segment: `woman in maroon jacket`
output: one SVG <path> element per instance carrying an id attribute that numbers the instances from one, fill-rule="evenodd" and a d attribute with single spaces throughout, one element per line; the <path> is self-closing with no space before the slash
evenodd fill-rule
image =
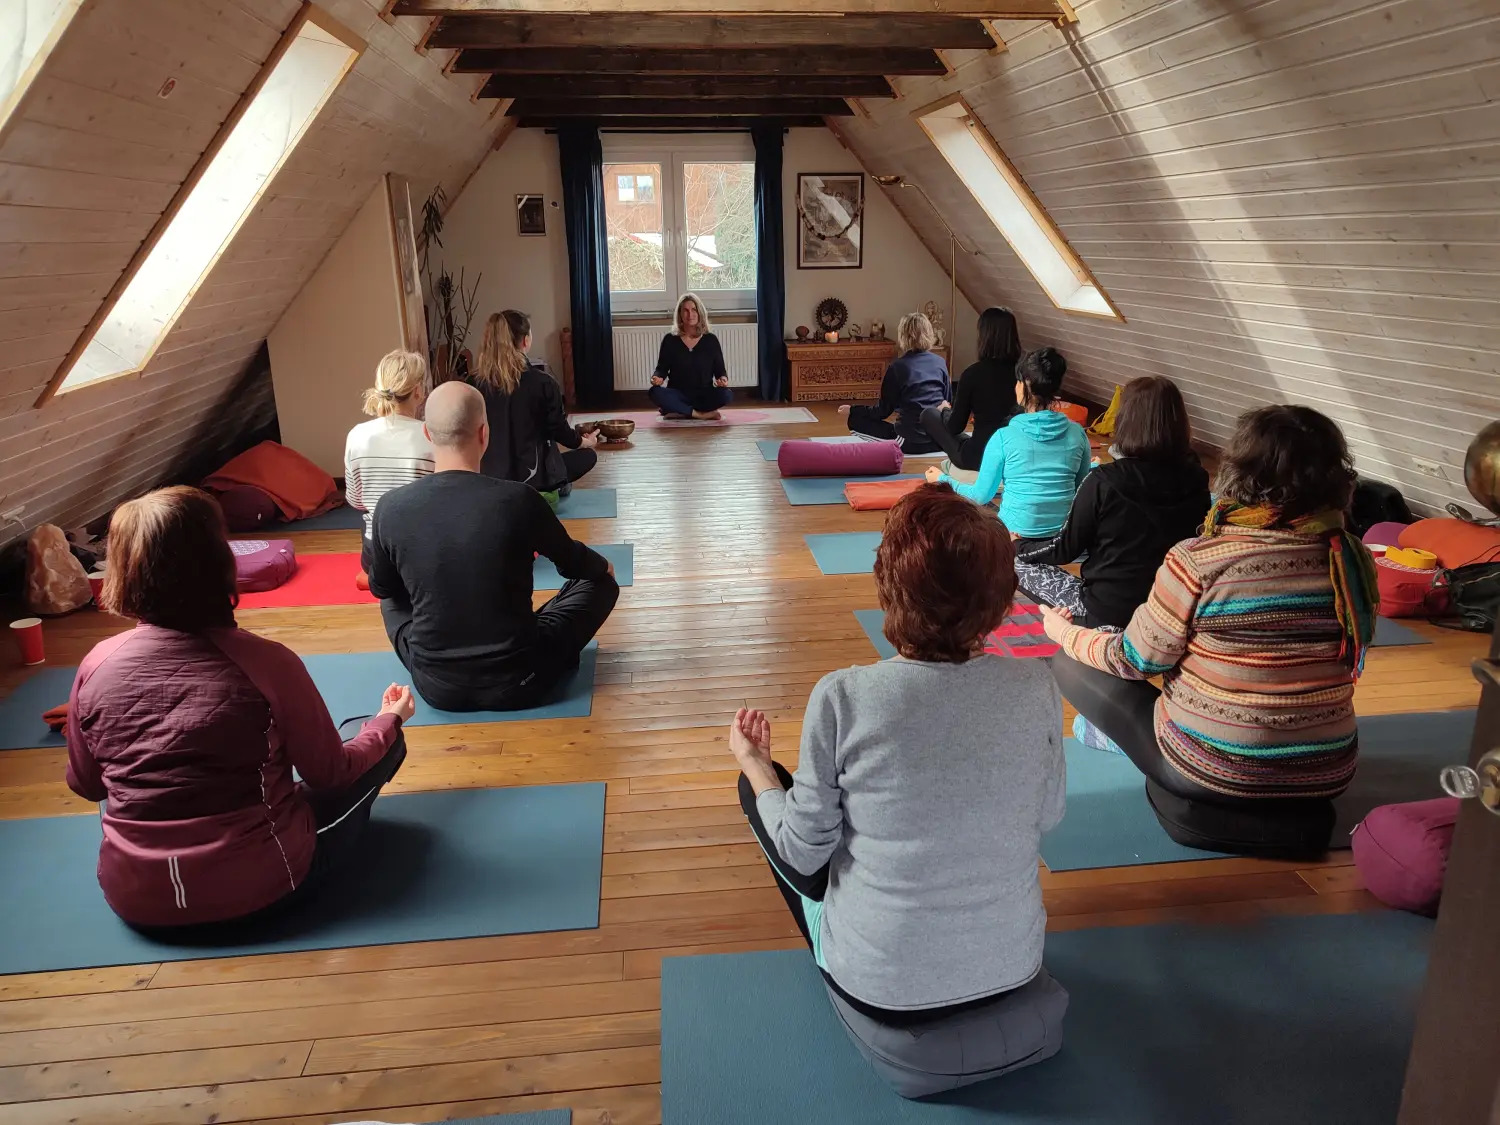
<path id="1" fill-rule="evenodd" d="M 300 659 L 285 647 L 237 628 L 235 566 L 218 505 L 205 492 L 177 486 L 123 504 L 112 516 L 103 606 L 139 624 L 97 645 L 82 662 L 69 700 L 67 726 L 69 787 L 87 800 L 104 801 L 98 877 L 109 906 L 132 927 L 177 936 L 239 928 L 306 898 L 356 851 L 374 799 L 406 757 L 401 725 L 415 710 L 409 687 L 389 686 L 377 715 L 344 742 Z"/>

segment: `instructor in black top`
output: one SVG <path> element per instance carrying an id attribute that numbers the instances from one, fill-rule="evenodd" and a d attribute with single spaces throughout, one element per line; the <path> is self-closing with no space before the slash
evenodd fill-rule
<path id="1" fill-rule="evenodd" d="M 711 332 L 706 311 L 698 297 L 686 292 L 677 303 L 674 319 L 675 329 L 663 338 L 656 368 L 651 378 L 650 399 L 666 418 L 718 420 L 720 411 L 732 398 L 722 349 L 716 336 Z"/>
<path id="2" fill-rule="evenodd" d="M 425 430 L 435 450 L 433 474 L 383 495 L 373 521 L 369 577 L 370 591 L 380 598 L 386 630 L 418 693 L 433 707 L 448 711 L 513 710 L 538 705 L 579 662 L 580 654 L 613 610 L 620 592 L 608 560 L 570 537 L 541 495 L 523 483 L 484 476 L 480 470 L 489 435 L 483 396 L 471 385 L 451 380 L 435 389 L 427 401 Z M 566 581 L 560 592 L 537 611 L 532 608 L 534 558 L 538 554 L 551 560 Z"/>
<path id="3" fill-rule="evenodd" d="M 991 306 L 978 319 L 978 361 L 965 369 L 955 388 L 953 404 L 923 410 L 921 420 L 924 430 L 948 455 L 954 467 L 972 471 L 979 470 L 985 448 L 992 435 L 1006 424 L 1020 409 L 1015 396 L 1016 366 L 1021 354 L 1016 319 L 1009 309 Z M 973 435 L 966 438 L 964 433 L 972 415 L 974 423 Z"/>

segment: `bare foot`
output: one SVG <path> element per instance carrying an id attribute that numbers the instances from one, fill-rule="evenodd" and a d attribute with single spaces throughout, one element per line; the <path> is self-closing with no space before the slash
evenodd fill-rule
<path id="1" fill-rule="evenodd" d="M 671 420 L 688 420 L 693 416 L 680 413 L 664 412 L 662 416 L 666 419 Z"/>
<path id="2" fill-rule="evenodd" d="M 708 411 L 701 411 L 695 410 L 692 415 L 693 418 L 699 420 L 712 420 L 714 421 L 721 420 L 721 415 L 718 410 Z"/>

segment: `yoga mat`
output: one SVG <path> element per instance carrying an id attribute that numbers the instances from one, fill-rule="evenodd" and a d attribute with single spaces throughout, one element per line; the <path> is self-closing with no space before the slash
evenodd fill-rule
<path id="1" fill-rule="evenodd" d="M 611 419 L 622 419 L 634 421 L 638 429 L 708 428 L 738 425 L 811 423 L 819 420 L 810 410 L 802 407 L 770 407 L 754 409 L 729 407 L 723 410 L 719 421 L 691 419 L 666 419 L 656 411 L 574 414 L 569 416 L 570 424 Z"/>
<path id="2" fill-rule="evenodd" d="M 797 440 L 807 440 L 827 444 L 846 444 L 880 440 L 859 435 L 850 434 L 835 436 L 824 436 Z M 757 445 L 764 461 L 777 461 L 780 446 L 783 439 L 757 439 Z M 940 451 L 926 454 L 905 454 L 909 458 L 941 460 L 946 455 Z"/>
<path id="3" fill-rule="evenodd" d="M 557 515 L 562 519 L 616 518 L 616 489 L 577 489 L 558 504 Z M 294 531 L 364 530 L 363 513 L 348 505 L 341 505 L 324 514 L 300 520 L 276 523 L 260 530 L 267 532 L 275 530 Z"/>
<path id="4" fill-rule="evenodd" d="M 561 520 L 580 519 L 617 519 L 617 491 L 611 488 L 575 488 L 568 496 L 561 499 L 555 511 Z"/>
<path id="5" fill-rule="evenodd" d="M 573 1112 L 569 1109 L 539 1111 L 530 1113 L 495 1115 L 480 1118 L 448 1121 L 444 1125 L 570 1125 Z M 383 1125 L 383 1123 L 367 1122 L 353 1125 Z"/>
<path id="6" fill-rule="evenodd" d="M 986 639 L 985 651 L 997 655 L 1021 658 L 1044 658 L 1057 654 L 1058 646 L 1047 640 L 1041 626 L 1040 609 L 1035 605 L 1017 601 L 1001 626 Z M 884 611 L 876 609 L 854 611 L 854 615 L 883 660 L 896 656 L 895 649 L 883 634 Z"/>
<path id="7" fill-rule="evenodd" d="M 869 482 L 919 479 L 921 474 L 907 474 L 903 473 L 872 476 L 844 477 L 804 477 L 782 478 L 780 482 L 790 503 L 795 506 L 818 505 L 849 505 L 843 489 L 851 482 Z"/>
<path id="8" fill-rule="evenodd" d="M 382 796 L 376 802 L 362 854 L 340 879 L 302 908 L 270 923 L 252 941 L 213 945 L 173 945 L 145 938 L 119 922 L 105 903 L 95 875 L 101 832 L 97 816 L 73 816 L 0 821 L 0 853 L 13 859 L 0 867 L 0 973 L 17 973 L 589 928 L 598 926 L 605 785 L 591 783 L 446 791 Z"/>
<path id="9" fill-rule="evenodd" d="M 369 715 L 377 711 L 381 693 L 391 682 L 409 684 L 412 679 L 392 650 L 376 652 L 319 655 L 302 658 L 337 725 L 347 719 Z M 0 703 L 0 750 L 65 746 L 65 736 L 50 732 L 41 718 L 43 712 L 68 700 L 77 667 L 45 668 L 29 678 Z M 438 710 L 419 699 L 415 713 L 406 726 L 466 724 L 540 719 L 585 717 L 590 716 L 598 642 L 591 642 L 581 654 L 579 669 L 559 684 L 549 701 L 539 707 L 515 711 L 450 712 Z"/>
<path id="10" fill-rule="evenodd" d="M 882 536 L 882 532 L 845 532 L 847 533 L 807 534 L 804 539 L 822 573 L 828 575 L 872 573 L 876 551 Z"/>
<path id="11" fill-rule="evenodd" d="M 622 587 L 633 585 L 633 543 L 618 544 L 589 544 L 592 550 L 603 556 L 613 564 L 617 583 Z M 559 574 L 550 560 L 540 557 L 535 561 L 534 574 L 534 589 L 543 591 L 560 589 L 565 581 Z"/>
<path id="12" fill-rule="evenodd" d="M 265 532 L 278 531 L 299 531 L 358 530 L 362 532 L 364 528 L 363 513 L 347 504 L 343 504 L 323 514 L 298 520 L 277 523 L 260 530 Z"/>
<path id="13" fill-rule="evenodd" d="M 1407 626 L 1390 619 L 1381 617 L 1376 620 L 1375 636 L 1372 642 L 1372 647 L 1393 647 L 1431 644 L 1429 640 Z"/>
<path id="14" fill-rule="evenodd" d="M 1168 838 L 1146 799 L 1142 775 L 1125 756 L 1089 748 L 1067 737 L 1067 810 L 1062 823 L 1042 838 L 1040 854 L 1052 872 L 1205 859 L 1222 854 L 1181 847 Z M 1352 785 L 1335 803 L 1339 815 L 1331 846 L 1335 850 L 1349 847 L 1349 833 L 1368 812 L 1379 805 L 1442 797 L 1438 776 L 1441 767 L 1466 761 L 1476 711 L 1466 710 L 1361 717 L 1359 765 Z"/>
<path id="15" fill-rule="evenodd" d="M 1071 996 L 1058 1056 L 992 1081 L 918 1102 L 904 1101 L 882 1083 L 843 1030 L 809 954 L 800 950 L 665 959 L 662 966 L 662 1125 L 762 1125 L 769 1122 L 856 1122 L 860 1125 L 1210 1125 L 1374 1125 L 1395 1121 L 1433 923 L 1398 911 L 1367 914 L 1281 918 L 1237 926 L 1174 925 L 1080 930 L 1047 934 L 1045 962 Z"/>

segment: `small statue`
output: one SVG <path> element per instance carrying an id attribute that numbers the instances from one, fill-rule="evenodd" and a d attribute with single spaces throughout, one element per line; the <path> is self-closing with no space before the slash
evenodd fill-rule
<path id="1" fill-rule="evenodd" d="M 851 339 L 856 340 L 861 340 L 864 336 L 863 328 L 857 323 L 852 323 L 849 327 L 849 334 Z"/>
<path id="2" fill-rule="evenodd" d="M 886 338 L 884 321 L 876 319 L 871 321 L 870 332 L 870 339 L 876 341 L 884 341 Z"/>
<path id="3" fill-rule="evenodd" d="M 796 327 L 795 332 L 796 338 L 800 341 L 806 341 L 810 334 L 810 330 L 806 325 Z"/>

